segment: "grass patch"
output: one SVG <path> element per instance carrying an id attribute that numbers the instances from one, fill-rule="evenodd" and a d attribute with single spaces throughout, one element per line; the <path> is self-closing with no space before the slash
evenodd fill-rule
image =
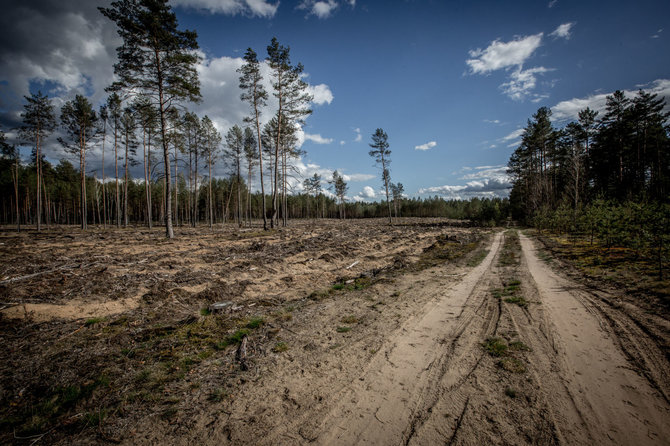
<path id="1" fill-rule="evenodd" d="M 336 329 L 337 332 L 340 333 L 345 333 L 351 331 L 351 327 L 345 326 L 338 326 Z"/>
<path id="2" fill-rule="evenodd" d="M 278 342 L 272 349 L 273 352 L 278 353 L 284 352 L 288 350 L 289 348 L 288 344 L 285 342 Z"/>
<path id="3" fill-rule="evenodd" d="M 511 351 L 530 351 L 531 349 L 527 345 L 520 341 L 514 341 L 509 343 L 509 347 Z"/>
<path id="4" fill-rule="evenodd" d="M 90 318 L 85 321 L 84 325 L 87 327 L 97 324 L 104 321 L 104 318 L 100 317 L 96 317 L 94 318 Z"/>
<path id="5" fill-rule="evenodd" d="M 499 266 L 515 266 L 519 264 L 519 253 L 521 248 L 518 234 L 516 230 L 507 230 L 504 235 L 504 241 L 501 253 L 498 262 Z"/>
<path id="6" fill-rule="evenodd" d="M 512 399 L 516 398 L 517 394 L 516 390 L 513 389 L 509 387 L 508 386 L 505 390 L 505 395 Z"/>
<path id="7" fill-rule="evenodd" d="M 252 319 L 246 324 L 246 328 L 252 329 L 256 329 L 260 327 L 265 324 L 265 319 L 262 317 L 256 317 Z"/>
<path id="8" fill-rule="evenodd" d="M 201 316 L 208 316 L 212 314 L 212 311 L 207 307 L 203 307 L 205 308 L 201 308 L 200 313 Z"/>
<path id="9" fill-rule="evenodd" d="M 503 356 L 507 353 L 508 347 L 502 339 L 497 337 L 489 337 L 483 344 L 484 349 L 492 356 L 499 357 Z"/>
<path id="10" fill-rule="evenodd" d="M 526 369 L 523 363 L 519 359 L 509 357 L 505 357 L 498 361 L 498 365 L 504 370 L 514 373 L 525 373 Z"/>
<path id="11" fill-rule="evenodd" d="M 250 333 L 249 329 L 244 328 L 240 329 L 229 335 L 222 341 L 218 342 L 213 345 L 216 350 L 222 350 L 231 345 L 237 345 L 242 342 L 242 338 Z"/>
<path id="12" fill-rule="evenodd" d="M 476 251 L 471 257 L 466 264 L 469 267 L 475 267 L 479 265 L 486 257 L 487 256 L 489 251 L 484 249 L 483 249 Z"/>
<path id="13" fill-rule="evenodd" d="M 523 308 L 527 308 L 528 307 L 528 303 L 523 297 L 519 296 L 513 296 L 503 299 L 507 303 L 515 304 Z"/>

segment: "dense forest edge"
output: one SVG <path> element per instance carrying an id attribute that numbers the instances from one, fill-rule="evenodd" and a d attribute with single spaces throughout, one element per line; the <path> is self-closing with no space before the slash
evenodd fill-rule
<path id="1" fill-rule="evenodd" d="M 610 272 L 625 268 L 630 274 L 619 277 L 625 285 L 638 284 L 642 277 L 657 276 L 648 286 L 667 301 L 669 288 L 667 266 L 670 248 L 670 147 L 668 117 L 664 100 L 641 90 L 631 99 L 620 90 L 607 97 L 605 111 L 601 114 L 588 108 L 581 111 L 577 122 L 571 122 L 558 129 L 551 120 L 551 110 L 543 107 L 534 114 L 523 131 L 521 144 L 512 154 L 508 166 L 513 185 L 510 195 L 510 211 L 514 219 L 538 230 L 540 234 L 554 235 L 550 245 L 558 252 L 569 250 L 568 258 L 582 267 L 583 273 L 607 267 Z M 610 281 L 619 274 L 600 274 Z"/>

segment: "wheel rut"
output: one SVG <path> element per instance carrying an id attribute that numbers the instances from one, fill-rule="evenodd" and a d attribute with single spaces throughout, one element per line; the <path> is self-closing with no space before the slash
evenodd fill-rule
<path id="1" fill-rule="evenodd" d="M 435 399 L 446 391 L 455 389 L 466 379 L 481 359 L 481 351 L 475 344 L 479 344 L 483 332 L 494 330 L 496 325 L 497 310 L 481 300 L 481 290 L 488 288 L 488 274 L 501 244 L 502 234 L 497 233 L 486 258 L 451 289 L 445 290 L 443 295 L 419 317 L 411 319 L 386 343 L 389 347 L 375 356 L 357 381 L 350 386 L 321 424 L 321 432 L 316 440 L 317 444 L 409 444 L 416 430 L 421 424 L 422 414 L 429 413 Z M 486 310 L 482 314 L 482 305 Z M 445 340 L 449 346 L 445 349 Z"/>

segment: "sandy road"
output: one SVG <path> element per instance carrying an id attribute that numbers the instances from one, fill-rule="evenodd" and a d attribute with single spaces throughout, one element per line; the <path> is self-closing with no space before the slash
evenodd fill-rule
<path id="1" fill-rule="evenodd" d="M 456 350 L 456 343 L 473 320 L 474 312 L 468 310 L 468 300 L 484 275 L 488 272 L 501 244 L 502 233 L 498 233 L 487 256 L 482 263 L 467 274 L 452 288 L 444 291 L 440 299 L 429 306 L 423 314 L 409 320 L 388 341 L 384 350 L 375 356 L 357 382 L 353 383 L 341 401 L 324 420 L 323 425 L 327 430 L 317 439 L 320 444 L 396 444 L 409 442 L 416 425 L 415 418 L 420 417 L 422 406 L 428 404 L 440 382 L 448 372 L 453 382 L 465 377 L 471 369 L 460 355 Z M 473 337 L 473 344 L 479 340 Z M 444 355 L 445 347 L 449 354 Z"/>
<path id="2" fill-rule="evenodd" d="M 538 258 L 530 239 L 521 235 L 521 262 L 510 271 L 497 263 L 503 234 L 498 233 L 485 260 L 394 332 L 361 373 L 338 397 L 316 430 L 314 442 L 318 444 L 479 444 L 486 443 L 515 444 L 670 444 L 670 415 L 664 378 L 667 374 L 667 361 L 645 334 L 634 330 L 635 325 L 619 310 L 606 308 L 583 287 L 559 275 Z M 517 376 L 503 371 L 481 348 L 481 342 L 489 336 L 523 340 L 531 349 L 522 356 L 527 371 Z M 510 275 L 522 278 L 524 294 L 531 304 L 527 309 L 507 304 L 492 296 L 491 290 Z M 525 398 L 525 402 L 501 396 L 501 382 L 513 385 Z"/>
<path id="3" fill-rule="evenodd" d="M 574 440 L 585 443 L 594 441 L 598 444 L 670 444 L 670 410 L 659 383 L 649 382 L 640 368 L 653 368 L 655 364 L 631 364 L 622 350 L 622 341 L 601 313 L 601 309 L 582 287 L 557 274 L 545 263 L 538 259 L 531 240 L 521 235 L 521 243 L 527 266 L 551 325 L 555 349 L 562 354 L 560 373 L 565 380 L 565 387 L 584 423 L 584 431 L 577 426 L 569 426 Z M 638 334 L 640 345 L 644 340 L 644 334 Z M 660 370 L 649 370 L 653 376 L 659 374 Z M 653 351 L 645 351 L 644 355 L 655 355 Z"/>

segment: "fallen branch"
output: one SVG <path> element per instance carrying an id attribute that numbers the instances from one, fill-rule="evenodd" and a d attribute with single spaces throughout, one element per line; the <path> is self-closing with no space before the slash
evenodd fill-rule
<path id="1" fill-rule="evenodd" d="M 244 335 L 238 348 L 236 354 L 236 358 L 240 364 L 241 370 L 245 371 L 248 370 L 248 366 L 246 362 L 247 352 L 247 345 L 248 339 L 247 335 Z"/>
<path id="2" fill-rule="evenodd" d="M 41 275 L 68 269 L 83 268 L 84 266 L 83 264 L 75 264 L 71 265 L 67 265 L 52 269 L 38 272 L 22 276 L 7 279 L 0 281 L 0 285 L 3 285 L 9 283 L 20 281 Z M 85 266 L 88 267 L 89 267 L 94 265 L 99 262 L 95 262 L 93 263 Z"/>

